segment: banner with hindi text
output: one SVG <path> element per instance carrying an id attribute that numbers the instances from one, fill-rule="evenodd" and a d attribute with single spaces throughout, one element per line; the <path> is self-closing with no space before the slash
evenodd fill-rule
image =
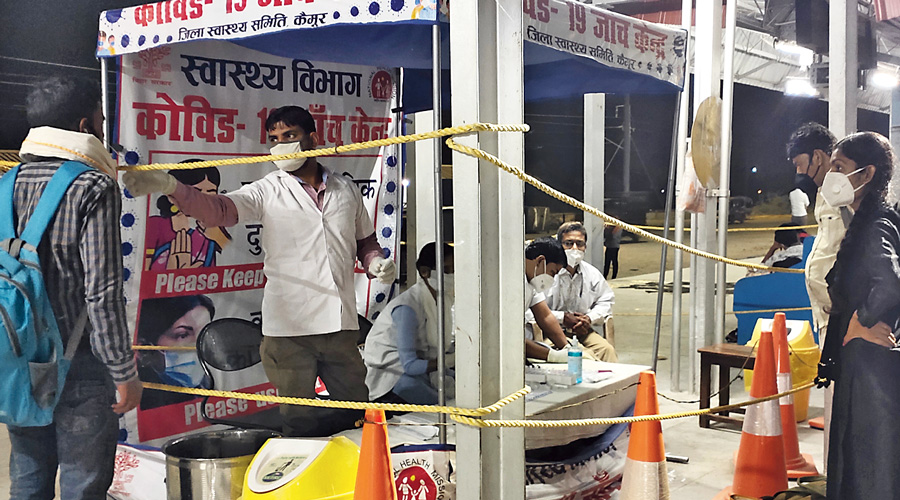
<path id="1" fill-rule="evenodd" d="M 314 117 L 321 148 L 394 136 L 396 124 L 391 111 L 396 93 L 397 73 L 394 69 L 326 63 L 301 58 L 285 59 L 222 42 L 195 42 L 151 49 L 122 57 L 119 78 L 119 97 L 115 141 L 124 145 L 121 161 L 128 164 L 167 163 L 253 156 L 269 153 L 264 122 L 272 109 L 291 104 L 306 107 Z M 123 202 L 122 231 L 129 318 L 136 345 L 195 346 L 197 333 L 209 322 L 221 318 L 240 318 L 259 323 L 265 277 L 262 261 L 261 234 L 268 230 L 296 230 L 300 228 L 269 228 L 257 223 L 242 223 L 228 228 L 208 227 L 181 212 L 169 197 L 160 195 L 132 199 L 127 193 Z M 321 164 L 355 182 L 370 213 L 379 242 L 387 256 L 397 259 L 401 169 L 397 146 L 318 158 Z M 141 407 L 127 416 L 125 423 L 129 442 L 158 444 L 174 435 L 195 431 L 207 426 L 200 416 L 201 397 L 145 390 Z M 139 351 L 139 372 L 142 380 L 191 387 L 206 387 L 210 382 L 197 363 L 194 351 Z M 171 171 L 181 182 L 207 193 L 226 193 L 258 179 L 276 168 L 268 162 Z M 390 287 L 369 279 L 357 265 L 356 291 L 359 314 L 371 317 L 390 297 Z M 269 409 L 269 404 L 235 400 L 211 400 L 206 412 L 218 418 L 235 417 Z M 228 375 L 229 389 L 273 394 L 260 365 L 246 371 Z"/>
<path id="2" fill-rule="evenodd" d="M 685 30 L 647 22 L 612 12 L 574 0 L 523 0 L 524 36 L 528 41 L 577 56 L 588 58 L 610 67 L 641 73 L 657 79 L 666 81 L 680 88 L 684 86 L 685 52 L 687 36 Z"/>

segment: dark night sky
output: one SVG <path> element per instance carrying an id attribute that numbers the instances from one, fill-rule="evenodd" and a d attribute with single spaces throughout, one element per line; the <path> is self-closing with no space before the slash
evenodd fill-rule
<path id="1" fill-rule="evenodd" d="M 140 0 L 0 0 L 0 17 L 4 22 L 0 39 L 0 116 L 0 149 L 17 149 L 27 131 L 23 108 L 28 82 L 59 71 L 70 71 L 99 79 L 99 64 L 94 56 L 99 15 L 102 10 L 140 4 Z M 91 68 L 95 70 L 56 67 L 47 65 L 10 60 L 9 57 Z"/>
<path id="2" fill-rule="evenodd" d="M 755 196 L 758 188 L 769 194 L 785 194 L 792 189 L 794 170 L 786 158 L 785 143 L 797 126 L 809 121 L 827 123 L 828 104 L 821 100 L 786 96 L 779 92 L 743 85 L 735 85 L 731 168 L 732 172 L 732 195 Z M 580 200 L 584 196 L 581 165 L 583 154 L 582 102 L 579 98 L 527 104 L 525 119 L 533 129 L 526 137 L 526 168 L 530 173 Z M 631 191 L 650 191 L 652 208 L 664 207 L 664 195 L 660 193 L 666 183 L 671 143 L 672 124 L 675 107 L 674 96 L 650 96 L 632 95 L 633 141 Z M 858 130 L 872 130 L 887 136 L 889 132 L 889 114 L 860 110 L 858 116 Z M 621 114 L 616 116 L 616 109 L 624 103 L 623 96 L 607 95 L 607 138 L 616 142 L 621 142 L 622 130 L 609 128 L 622 125 Z M 606 172 L 606 192 L 609 197 L 622 190 L 623 161 L 619 152 Z M 569 207 L 532 188 L 526 187 L 526 205 L 550 206 L 552 211 L 575 211 Z M 607 142 L 606 157 L 608 162 L 617 149 Z M 757 174 L 749 173 L 753 166 L 757 166 Z"/>

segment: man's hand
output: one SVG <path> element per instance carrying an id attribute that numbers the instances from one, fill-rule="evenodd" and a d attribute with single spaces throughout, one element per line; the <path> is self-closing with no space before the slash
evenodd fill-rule
<path id="1" fill-rule="evenodd" d="M 869 342 L 888 348 L 893 348 L 894 344 L 892 330 L 887 324 L 880 322 L 870 328 L 865 327 L 859 322 L 857 313 L 855 311 L 849 323 L 847 332 L 844 338 L 843 344 L 845 345 L 851 340 L 855 338 L 861 338 Z"/>
<path id="2" fill-rule="evenodd" d="M 162 171 L 128 171 L 123 176 L 123 182 L 126 188 L 133 197 L 138 197 L 158 192 L 167 195 L 173 194 L 177 186 L 177 180 L 171 175 Z"/>
<path id="3" fill-rule="evenodd" d="M 586 335 L 592 331 L 591 326 L 591 321 L 590 317 L 584 314 L 575 312 L 565 312 L 563 322 L 564 326 L 578 335 Z"/>
<path id="4" fill-rule="evenodd" d="M 137 407 L 140 402 L 143 388 L 141 381 L 137 377 L 130 381 L 122 384 L 117 384 L 117 390 L 119 397 L 119 401 L 112 406 L 113 411 L 118 414 L 123 414 Z"/>
<path id="5" fill-rule="evenodd" d="M 390 284 L 394 282 L 396 271 L 396 267 L 393 260 L 380 257 L 377 257 L 373 259 L 368 268 L 368 272 L 384 284 Z"/>

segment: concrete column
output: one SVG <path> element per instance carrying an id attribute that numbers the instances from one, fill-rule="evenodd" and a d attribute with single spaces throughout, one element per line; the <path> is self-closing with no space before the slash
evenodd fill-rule
<path id="1" fill-rule="evenodd" d="M 838 140 L 857 131 L 857 99 L 858 77 L 857 34 L 857 0 L 831 0 L 829 4 L 829 109 L 829 128 Z"/>
<path id="2" fill-rule="evenodd" d="M 524 323 L 524 237 L 523 184 L 515 177 L 501 172 L 493 165 L 453 152 L 454 228 L 456 276 L 457 405 L 474 407 L 489 404 L 524 385 L 523 331 Z M 463 1 L 454 3 L 450 28 L 453 111 L 453 124 L 469 124 L 479 122 L 521 122 L 523 118 L 522 2 L 514 0 Z M 457 425 L 457 495 L 460 500 L 524 498 L 524 433 L 522 429 L 479 429 Z M 513 164 L 524 165 L 523 135 L 483 133 L 459 138 L 458 142 L 496 154 Z M 524 418 L 524 400 L 520 400 L 499 412 L 502 418 Z"/>
<path id="3" fill-rule="evenodd" d="M 585 203 L 604 211 L 605 182 L 605 94 L 585 94 L 584 99 L 584 165 L 583 170 Z M 603 237 L 604 224 L 602 220 L 593 215 L 584 212 L 583 219 L 588 235 L 588 247 L 586 260 L 595 266 L 602 270 L 604 256 Z"/>
<path id="4" fill-rule="evenodd" d="M 722 6 L 720 2 L 698 2 L 696 9 L 694 112 L 695 114 L 701 102 L 709 96 L 719 96 L 720 84 L 722 44 Z M 692 270 L 691 291 L 691 315 L 692 319 L 691 334 L 694 340 L 693 345 L 697 347 L 709 345 L 715 342 L 715 303 L 714 299 L 715 281 L 715 263 L 708 259 L 691 259 L 697 269 Z M 716 199 L 710 191 L 707 196 L 705 212 L 692 218 L 692 228 L 695 235 L 697 248 L 714 253 L 716 249 L 716 222 L 717 206 Z M 697 392 L 699 385 L 699 372 L 695 367 L 698 363 L 696 351 L 693 347 L 689 353 L 693 375 L 692 380 L 692 390 Z M 697 224 L 693 225 L 695 219 Z"/>

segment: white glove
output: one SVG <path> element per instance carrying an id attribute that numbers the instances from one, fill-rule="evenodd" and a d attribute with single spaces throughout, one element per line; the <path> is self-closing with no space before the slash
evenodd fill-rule
<path id="1" fill-rule="evenodd" d="M 123 176 L 123 182 L 126 188 L 133 197 L 139 197 L 154 193 L 161 193 L 165 195 L 169 195 L 173 193 L 177 186 L 177 180 L 171 175 L 162 171 L 157 170 L 155 171 L 128 171 Z"/>
<path id="2" fill-rule="evenodd" d="M 547 362 L 552 363 L 568 363 L 568 346 L 567 348 L 558 350 L 550 349 L 547 358 Z"/>
<path id="3" fill-rule="evenodd" d="M 368 268 L 368 273 L 372 275 L 384 284 L 390 284 L 394 282 L 396 271 L 396 267 L 393 260 L 380 257 L 376 257 L 370 264 Z"/>

